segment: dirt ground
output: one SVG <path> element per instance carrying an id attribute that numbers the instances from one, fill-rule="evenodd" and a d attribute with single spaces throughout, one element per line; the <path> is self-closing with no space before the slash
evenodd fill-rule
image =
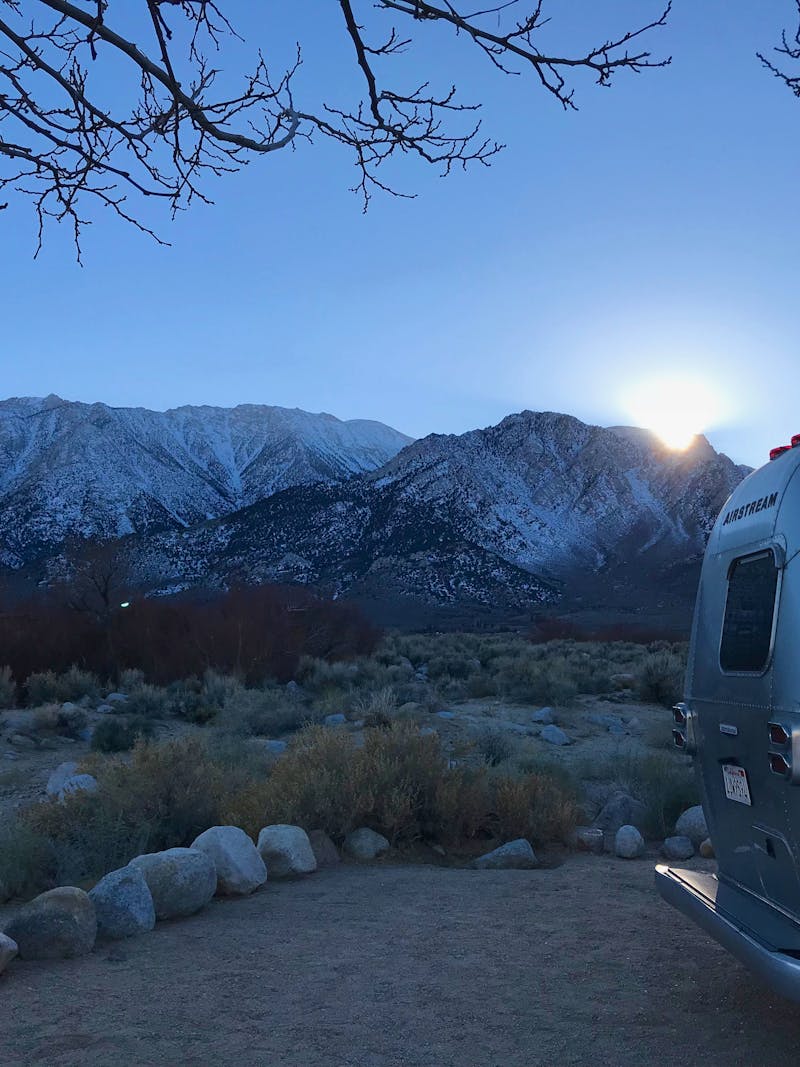
<path id="1" fill-rule="evenodd" d="M 0 1061 L 4 1065 L 281 1065 L 285 1067 L 605 1067 L 693 1065 L 708 1067 L 795 1062 L 800 1044 L 800 1010 L 765 989 L 728 954 L 659 899 L 653 887 L 654 856 L 638 861 L 579 855 L 550 870 L 490 872 L 407 865 L 345 866 L 320 872 L 300 882 L 271 883 L 250 899 L 215 902 L 194 918 L 158 925 L 153 933 L 131 941 L 99 946 L 91 956 L 70 961 L 14 962 L 0 980 Z M 699 859 L 686 866 L 712 866 Z"/>

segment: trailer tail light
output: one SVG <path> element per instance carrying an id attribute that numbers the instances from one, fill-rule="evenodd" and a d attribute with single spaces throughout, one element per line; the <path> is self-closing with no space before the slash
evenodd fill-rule
<path id="1" fill-rule="evenodd" d="M 790 445 L 786 445 L 782 446 L 779 446 L 770 450 L 769 457 L 770 461 L 775 460 L 784 453 L 791 450 L 792 446 Z"/>
<path id="2" fill-rule="evenodd" d="M 682 731 L 678 729 L 673 729 L 672 731 L 673 741 L 676 747 L 682 749 L 686 748 L 686 738 Z"/>
<path id="3" fill-rule="evenodd" d="M 696 750 L 693 714 L 686 703 L 680 702 L 673 707 L 673 724 L 672 735 L 674 746 L 688 755 L 694 755 Z"/>
<path id="4" fill-rule="evenodd" d="M 769 763 L 771 771 L 776 774 L 786 777 L 791 773 L 791 765 L 786 756 L 780 753 L 769 753 Z"/>
<path id="5" fill-rule="evenodd" d="M 787 728 L 779 723 L 771 722 L 768 724 L 770 743 L 776 745 L 786 745 L 790 740 L 791 735 Z"/>

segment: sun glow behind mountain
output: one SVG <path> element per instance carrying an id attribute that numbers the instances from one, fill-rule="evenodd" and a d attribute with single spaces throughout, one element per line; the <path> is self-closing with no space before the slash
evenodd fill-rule
<path id="1" fill-rule="evenodd" d="M 717 423 L 722 413 L 721 399 L 708 383 L 695 379 L 662 378 L 641 383 L 629 390 L 624 400 L 625 405 L 636 425 L 650 430 L 658 436 L 668 448 L 678 451 L 684 450 L 690 446 L 697 435 L 704 432 Z"/>

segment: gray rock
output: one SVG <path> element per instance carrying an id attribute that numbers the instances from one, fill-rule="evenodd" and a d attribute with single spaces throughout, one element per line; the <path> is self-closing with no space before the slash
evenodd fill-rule
<path id="1" fill-rule="evenodd" d="M 76 775 L 78 768 L 78 763 L 74 761 L 68 761 L 60 764 L 52 771 L 47 781 L 46 790 L 47 795 L 51 797 L 58 797 L 67 780 Z"/>
<path id="2" fill-rule="evenodd" d="M 99 787 L 97 781 L 92 775 L 86 774 L 76 774 L 66 778 L 57 793 L 58 800 L 62 802 L 69 796 L 78 792 L 95 793 Z"/>
<path id="3" fill-rule="evenodd" d="M 115 709 L 113 705 L 109 703 L 103 703 L 96 708 L 96 713 L 104 715 L 114 713 Z"/>
<path id="4" fill-rule="evenodd" d="M 533 869 L 539 865 L 531 845 L 526 839 L 518 839 L 507 843 L 492 851 L 472 861 L 470 865 L 472 869 L 484 870 L 507 869 Z"/>
<path id="5" fill-rule="evenodd" d="M 636 681 L 636 677 L 634 674 L 625 672 L 619 672 L 614 674 L 610 675 L 610 679 L 611 684 L 618 688 L 628 688 L 634 685 Z"/>
<path id="6" fill-rule="evenodd" d="M 615 836 L 614 849 L 616 856 L 621 858 L 632 859 L 642 856 L 645 850 L 645 843 L 640 831 L 633 825 L 624 825 L 618 829 Z"/>
<path id="7" fill-rule="evenodd" d="M 3 753 L 3 758 L 10 761 L 16 761 L 20 758 L 18 753 L 11 751 L 7 751 Z"/>
<path id="8" fill-rule="evenodd" d="M 705 817 L 702 806 L 696 805 L 683 812 L 677 821 L 675 827 L 675 834 L 688 837 L 697 848 L 709 835 Z"/>
<path id="9" fill-rule="evenodd" d="M 36 740 L 24 734 L 14 732 L 7 739 L 9 743 L 19 748 L 28 749 L 34 749 L 38 747 Z"/>
<path id="10" fill-rule="evenodd" d="M 544 726 L 539 735 L 541 739 L 551 744 L 558 746 L 568 745 L 570 740 L 566 733 L 559 727 L 553 724 L 549 724 Z"/>
<path id="11" fill-rule="evenodd" d="M 329 726 L 334 726 L 346 724 L 346 716 L 342 712 L 325 716 L 324 721 L 324 725 Z"/>
<path id="12" fill-rule="evenodd" d="M 390 849 L 390 843 L 385 837 L 369 828 L 363 827 L 353 831 L 347 835 L 343 843 L 343 851 L 348 855 L 357 860 L 366 861 L 374 859 Z"/>
<path id="13" fill-rule="evenodd" d="M 94 728 L 90 726 L 86 726 L 78 732 L 78 737 L 82 740 L 87 742 L 91 742 L 94 732 Z"/>
<path id="14" fill-rule="evenodd" d="M 286 741 L 278 739 L 266 739 L 264 742 L 264 750 L 273 755 L 281 755 L 286 751 L 288 744 Z"/>
<path id="15" fill-rule="evenodd" d="M 443 720 L 453 720 L 457 717 L 455 712 L 446 710 L 442 710 L 435 713 L 437 717 Z"/>
<path id="16" fill-rule="evenodd" d="M 70 713 L 71 712 L 80 712 L 81 710 L 80 706 L 75 703 L 70 701 L 65 701 L 61 706 L 63 711 Z"/>
<path id="17" fill-rule="evenodd" d="M 627 735 L 628 731 L 625 726 L 621 724 L 613 723 L 608 728 L 608 733 L 612 735 L 612 736 L 623 737 Z"/>
<path id="18" fill-rule="evenodd" d="M 606 831 L 615 832 L 624 825 L 643 826 L 646 815 L 646 804 L 619 790 L 608 799 L 594 820 L 593 825 Z"/>
<path id="19" fill-rule="evenodd" d="M 213 860 L 202 851 L 190 848 L 172 848 L 162 852 L 141 855 L 132 860 L 130 865 L 141 870 L 152 895 L 157 920 L 188 916 L 198 911 L 212 899 L 216 891 L 217 877 Z"/>
<path id="20" fill-rule="evenodd" d="M 192 843 L 191 848 L 198 849 L 208 855 L 214 863 L 217 877 L 216 891 L 218 895 L 248 895 L 267 882 L 267 870 L 263 860 L 250 837 L 237 826 L 215 826 L 201 833 Z"/>
<path id="21" fill-rule="evenodd" d="M 121 939 L 147 932 L 154 928 L 156 920 L 153 898 L 142 871 L 135 867 L 127 866 L 105 875 L 89 893 L 96 912 L 98 937 L 110 939 Z"/>
<path id="22" fill-rule="evenodd" d="M 97 930 L 97 921 L 93 903 L 85 892 L 75 887 L 59 887 L 40 895 L 13 915 L 5 924 L 3 933 L 17 943 L 20 957 L 24 959 L 45 959 L 70 958 L 90 953 L 94 947 Z"/>
<path id="23" fill-rule="evenodd" d="M 577 847 L 581 850 L 598 854 L 602 854 L 604 850 L 604 830 L 594 827 L 578 827 L 575 832 L 575 842 Z"/>
<path id="24" fill-rule="evenodd" d="M 316 870 L 317 862 L 307 833 L 301 827 L 283 824 L 275 824 L 263 828 L 259 834 L 257 847 L 271 877 L 277 878 L 297 876 L 311 873 Z"/>
<path id="25" fill-rule="evenodd" d="M 295 680 L 291 680 L 286 683 L 286 690 L 290 693 L 298 693 L 300 690 L 300 686 Z"/>
<path id="26" fill-rule="evenodd" d="M 627 720 L 626 725 L 629 732 L 636 732 L 641 730 L 642 726 L 641 722 L 639 718 L 634 716 Z"/>
<path id="27" fill-rule="evenodd" d="M 340 863 L 339 853 L 335 845 L 327 833 L 321 829 L 311 830 L 308 836 L 316 861 L 318 869 L 333 866 Z"/>
<path id="28" fill-rule="evenodd" d="M 710 838 L 706 838 L 699 846 L 699 853 L 702 858 L 707 859 L 712 859 L 715 857 L 715 853 L 712 842 Z M 0 895 L 0 900 L 3 898 Z"/>
<path id="29" fill-rule="evenodd" d="M 663 855 L 668 859 L 677 860 L 685 860 L 690 858 L 694 855 L 695 849 L 690 839 L 685 836 L 673 836 L 665 839 L 662 848 Z"/>
<path id="30" fill-rule="evenodd" d="M 419 729 L 420 736 L 428 736 L 435 735 L 438 733 L 436 729 L 432 727 L 426 726 Z"/>
<path id="31" fill-rule="evenodd" d="M 105 699 L 106 704 L 122 703 L 128 700 L 127 694 L 120 692 L 112 692 L 107 695 Z"/>
<path id="32" fill-rule="evenodd" d="M 1 975 L 8 965 L 18 954 L 18 945 L 13 939 L 0 932 L 0 973 Z"/>
<path id="33" fill-rule="evenodd" d="M 531 714 L 531 722 L 546 725 L 552 725 L 555 721 L 555 717 L 552 708 L 548 707 L 544 707 Z"/>

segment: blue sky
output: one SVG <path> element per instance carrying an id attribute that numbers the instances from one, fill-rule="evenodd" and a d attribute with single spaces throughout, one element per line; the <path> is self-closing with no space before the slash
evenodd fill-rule
<path id="1" fill-rule="evenodd" d="M 794 14 L 793 0 L 677 0 L 669 26 L 647 38 L 653 52 L 674 55 L 669 69 L 620 78 L 608 91 L 577 78 L 578 113 L 566 113 L 528 79 L 502 78 L 460 42 L 431 39 L 392 67 L 396 81 L 455 80 L 465 100 L 483 102 L 485 131 L 509 146 L 493 165 L 443 179 L 409 161 L 393 172 L 396 186 L 419 194 L 414 201 L 375 197 L 366 216 L 352 192 L 353 166 L 345 150 L 323 142 L 267 157 L 214 187 L 215 207 L 197 206 L 175 223 L 158 226 L 173 246 L 162 248 L 110 217 L 101 217 L 84 238 L 85 266 L 76 266 L 67 235 L 52 228 L 36 262 L 33 217 L 22 201 L 0 215 L 0 312 L 3 320 L 0 395 L 59 395 L 160 409 L 185 403 L 271 403 L 383 420 L 414 436 L 485 426 L 520 408 L 560 410 L 603 425 L 643 421 L 633 393 L 659 393 L 665 380 L 682 383 L 688 395 L 708 395 L 707 436 L 737 460 L 756 464 L 800 427 L 793 403 L 800 381 L 800 341 L 797 191 L 800 175 L 800 102 L 760 67 L 753 53 L 770 48 Z M 330 0 L 307 0 L 294 15 L 269 17 L 238 0 L 227 5 L 249 40 L 280 58 L 298 38 L 306 49 L 298 102 L 351 98 L 357 86 Z M 602 38 L 658 9 L 650 0 L 552 2 L 554 42 Z"/>

